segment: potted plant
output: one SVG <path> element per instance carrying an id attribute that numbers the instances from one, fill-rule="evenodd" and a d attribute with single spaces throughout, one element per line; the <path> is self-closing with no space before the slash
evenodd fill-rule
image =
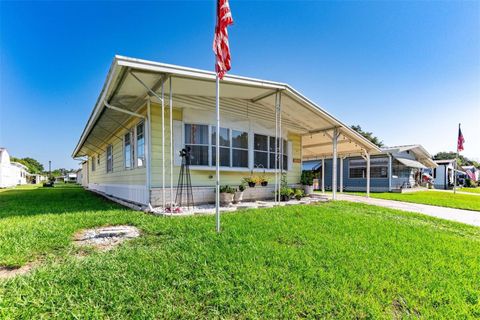
<path id="1" fill-rule="evenodd" d="M 259 177 L 258 180 L 260 182 L 261 186 L 265 187 L 266 186 L 268 185 L 268 181 L 265 176 L 266 175 L 263 175 Z"/>
<path id="2" fill-rule="evenodd" d="M 256 184 L 257 180 L 254 176 L 249 176 L 251 177 L 247 177 L 243 179 L 245 183 L 247 183 L 250 188 L 254 188 Z"/>
<path id="3" fill-rule="evenodd" d="M 305 196 L 305 194 L 303 190 L 301 189 L 296 189 L 294 192 L 294 196 L 296 200 L 301 200 L 301 198 Z"/>
<path id="4" fill-rule="evenodd" d="M 286 187 L 281 187 L 280 190 L 280 200 L 283 201 L 288 201 L 293 196 L 294 192 L 292 188 Z"/>
<path id="5" fill-rule="evenodd" d="M 314 174 L 313 171 L 307 170 L 303 170 L 301 176 L 301 183 L 304 187 L 305 193 L 307 195 L 312 194 L 314 190 L 313 187 Z"/>
<path id="6" fill-rule="evenodd" d="M 238 187 L 234 195 L 234 203 L 240 203 L 243 199 L 243 193 L 246 188 L 245 183 L 242 182 Z"/>
<path id="7" fill-rule="evenodd" d="M 233 201 L 234 195 L 236 191 L 236 189 L 227 185 L 220 187 L 220 202 L 222 206 L 226 206 L 230 205 Z"/>

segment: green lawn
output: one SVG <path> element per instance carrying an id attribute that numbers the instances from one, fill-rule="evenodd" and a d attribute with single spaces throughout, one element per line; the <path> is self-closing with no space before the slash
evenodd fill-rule
<path id="1" fill-rule="evenodd" d="M 480 187 L 475 187 L 477 188 L 463 188 L 459 189 L 459 191 L 473 193 L 480 194 Z"/>
<path id="2" fill-rule="evenodd" d="M 375 198 L 400 201 L 423 204 L 454 208 L 478 211 L 480 211 L 480 197 L 475 195 L 461 194 L 456 194 L 438 191 L 417 191 L 419 192 L 403 193 L 391 193 L 387 192 L 383 193 L 370 193 L 371 198 Z M 360 195 L 364 196 L 365 192 L 349 192 L 349 194 Z"/>
<path id="3" fill-rule="evenodd" d="M 35 188 L 4 191 L 0 193 L 0 265 L 21 265 L 29 261 L 41 261 L 40 266 L 29 275 L 0 281 L 0 319 L 59 318 L 105 319 L 186 318 L 387 318 L 479 318 L 480 311 L 480 229 L 438 219 L 372 206 L 343 202 L 247 211 L 222 215 L 223 231 L 219 236 L 214 231 L 214 216 L 201 216 L 178 218 L 162 218 L 124 209 L 77 187 L 61 186 L 53 189 Z M 107 224 L 132 224 L 143 230 L 142 236 L 108 252 L 86 251 L 81 255 L 70 239 L 77 230 Z"/>

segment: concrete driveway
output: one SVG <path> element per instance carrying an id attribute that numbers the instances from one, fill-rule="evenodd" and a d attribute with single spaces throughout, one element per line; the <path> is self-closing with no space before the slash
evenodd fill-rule
<path id="1" fill-rule="evenodd" d="M 458 222 L 480 227 L 480 211 L 473 211 L 443 207 L 421 204 L 411 203 L 399 201 L 371 198 L 367 198 L 363 196 L 350 195 L 337 193 L 337 199 L 340 200 L 369 204 L 399 210 L 419 213 L 439 218 Z M 331 193 L 327 196 L 331 199 Z"/>

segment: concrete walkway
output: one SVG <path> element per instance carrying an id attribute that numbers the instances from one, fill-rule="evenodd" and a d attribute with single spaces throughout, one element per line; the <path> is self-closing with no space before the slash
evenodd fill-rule
<path id="1" fill-rule="evenodd" d="M 480 227 L 480 211 L 474 211 L 458 209 L 443 207 L 421 204 L 390 200 L 372 198 L 368 198 L 361 196 L 350 195 L 337 193 L 337 199 L 340 200 L 369 204 L 399 210 L 419 213 L 439 218 L 458 222 Z M 331 199 L 331 193 L 327 196 Z"/>

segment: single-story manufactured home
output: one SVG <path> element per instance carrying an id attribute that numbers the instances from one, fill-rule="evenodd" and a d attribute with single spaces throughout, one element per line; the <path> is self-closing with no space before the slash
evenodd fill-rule
<path id="1" fill-rule="evenodd" d="M 18 185 L 22 185 L 27 183 L 27 177 L 28 171 L 27 167 L 20 163 L 15 162 L 11 162 L 10 157 L 6 148 L 0 148 L 0 188 L 5 188 L 12 187 Z"/>
<path id="2" fill-rule="evenodd" d="M 424 185 L 428 178 L 426 170 L 437 166 L 430 155 L 422 145 L 406 145 L 391 147 L 381 148 L 381 153 L 372 156 L 370 165 L 371 191 L 379 192 L 398 191 Z M 365 158 L 349 155 L 342 156 L 337 160 L 340 164 L 337 175 L 340 177 L 337 188 L 340 192 L 345 191 L 366 191 L 367 169 L 367 163 Z M 315 170 L 317 177 L 314 188 L 321 190 L 332 190 L 332 159 L 326 157 L 321 160 L 312 160 L 303 162 L 303 170 Z"/>
<path id="3" fill-rule="evenodd" d="M 181 149 L 188 148 L 191 154 L 190 164 L 191 182 L 195 204 L 215 202 L 215 148 L 216 123 L 215 104 L 216 100 L 215 73 L 207 71 L 119 56 L 115 56 L 103 88 L 72 155 L 76 158 L 86 157 L 88 166 L 88 188 L 111 197 L 146 206 L 163 207 L 175 202 L 176 189 L 182 162 L 180 155 Z M 289 185 L 299 185 L 304 157 L 314 158 L 329 157 L 340 154 L 362 155 L 367 157 L 380 152 L 379 148 L 287 84 L 231 75 L 227 75 L 220 83 L 220 184 L 236 187 L 241 184 L 243 179 L 253 176 L 262 176 L 268 181 L 268 185 L 249 188 L 244 192 L 244 199 L 274 198 L 273 192 L 278 186 L 281 174 L 285 175 Z"/>

